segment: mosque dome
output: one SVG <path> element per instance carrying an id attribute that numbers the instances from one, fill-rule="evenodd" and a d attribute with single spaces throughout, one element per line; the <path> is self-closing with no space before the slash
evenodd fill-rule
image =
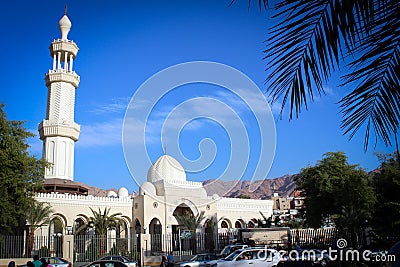
<path id="1" fill-rule="evenodd" d="M 127 197 L 129 196 L 129 192 L 128 191 L 125 187 L 121 187 L 118 192 L 118 197 L 122 198 Z"/>
<path id="2" fill-rule="evenodd" d="M 72 24 L 67 15 L 65 13 L 61 19 L 60 18 L 59 24 L 59 28 L 62 36 L 61 38 L 62 40 L 66 40 L 69 38 L 67 37 L 72 25 Z"/>
<path id="3" fill-rule="evenodd" d="M 156 194 L 156 189 L 154 185 L 152 183 L 148 182 L 144 182 L 140 187 L 139 191 L 139 195 L 151 195 L 155 196 Z"/>
<path id="4" fill-rule="evenodd" d="M 181 164 L 174 158 L 168 155 L 163 155 L 156 160 L 152 165 L 149 170 L 147 176 L 147 182 L 153 183 L 162 180 L 170 182 L 179 181 L 186 182 L 186 174 Z"/>

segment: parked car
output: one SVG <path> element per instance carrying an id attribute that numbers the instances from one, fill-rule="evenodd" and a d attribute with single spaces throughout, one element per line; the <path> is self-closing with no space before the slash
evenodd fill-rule
<path id="1" fill-rule="evenodd" d="M 247 267 L 250 265 L 253 267 L 269 267 L 276 266 L 279 261 L 283 260 L 282 256 L 280 255 L 278 251 L 274 249 L 260 248 L 247 248 L 241 249 L 235 251 L 226 257 L 215 261 L 211 261 L 206 264 L 207 267 L 224 267 L 226 266 Z"/>
<path id="2" fill-rule="evenodd" d="M 277 265 L 276 267 L 314 267 L 323 266 L 319 264 L 312 261 L 306 261 L 300 260 L 298 261 L 280 261 Z"/>
<path id="3" fill-rule="evenodd" d="M 206 266 L 206 263 L 212 260 L 214 260 L 218 259 L 217 255 L 213 254 L 199 254 L 197 255 L 196 255 L 188 261 L 185 261 L 176 263 L 176 266 L 183 267 L 202 267 Z"/>
<path id="4" fill-rule="evenodd" d="M 219 255 L 220 258 L 224 258 L 233 252 L 239 249 L 243 249 L 248 247 L 248 245 L 244 244 L 231 244 L 233 245 L 228 245 L 224 247 L 221 251 Z"/>
<path id="5" fill-rule="evenodd" d="M 47 262 L 53 267 L 70 267 L 72 266 L 71 262 L 68 261 L 62 258 L 58 257 L 43 257 L 46 261 Z"/>
<path id="6" fill-rule="evenodd" d="M 302 261 L 307 262 L 305 261 L 310 261 L 321 266 L 326 266 L 330 260 L 329 254 L 319 249 L 299 249 L 290 252 L 283 258 L 287 259 L 289 261 Z"/>
<path id="7" fill-rule="evenodd" d="M 107 255 L 109 256 L 105 256 L 99 259 L 99 261 L 104 260 L 113 260 L 122 262 L 126 264 L 127 266 L 132 267 L 136 267 L 138 262 L 130 260 L 129 258 L 125 256 L 115 255 Z"/>
<path id="8" fill-rule="evenodd" d="M 85 266 L 88 267 L 129 267 L 128 265 L 123 262 L 116 260 L 97 260 L 99 261 L 95 261 Z"/>

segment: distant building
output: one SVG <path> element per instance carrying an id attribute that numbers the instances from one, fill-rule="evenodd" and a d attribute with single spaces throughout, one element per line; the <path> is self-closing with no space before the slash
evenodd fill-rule
<path id="1" fill-rule="evenodd" d="M 288 213 L 290 209 L 290 201 L 285 197 L 280 197 L 278 193 L 274 193 L 271 199 L 273 202 L 273 210 L 275 214 Z"/>

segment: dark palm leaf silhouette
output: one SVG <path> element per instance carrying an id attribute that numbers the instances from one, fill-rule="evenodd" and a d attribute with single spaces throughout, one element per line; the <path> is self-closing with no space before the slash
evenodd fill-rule
<path id="1" fill-rule="evenodd" d="M 298 117 L 302 108 L 308 108 L 308 104 L 317 95 L 325 94 L 323 85 L 330 79 L 331 73 L 340 67 L 346 74 L 342 76 L 343 81 L 340 85 L 352 88 L 351 92 L 340 101 L 340 108 L 343 116 L 341 128 L 351 139 L 361 128 L 365 127 L 364 150 L 368 148 L 370 138 L 374 136 L 375 140 L 380 139 L 387 145 L 391 145 L 391 136 L 397 134 L 400 114 L 399 108 L 400 100 L 400 1 L 396 0 L 280 0 L 273 6 L 276 12 L 272 18 L 278 21 L 270 30 L 267 42 L 266 56 L 268 76 L 266 80 L 267 90 L 272 103 L 282 98 L 281 116 L 285 106 L 290 102 L 290 120 L 294 116 Z M 260 8 L 268 6 L 268 1 L 258 1 Z M 375 135 L 370 135 L 372 130 Z"/>

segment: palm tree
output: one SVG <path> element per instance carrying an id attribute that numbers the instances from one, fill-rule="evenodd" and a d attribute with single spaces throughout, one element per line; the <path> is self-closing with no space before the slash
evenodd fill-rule
<path id="1" fill-rule="evenodd" d="M 266 55 L 268 75 L 266 81 L 271 103 L 282 98 L 281 117 L 286 104 L 290 101 L 290 120 L 294 115 L 298 117 L 302 108 L 308 108 L 308 102 L 313 100 L 315 95 L 325 95 L 324 85 L 336 69 L 343 69 L 341 86 L 349 86 L 350 92 L 339 101 L 342 118 L 341 128 L 351 139 L 360 129 L 365 128 L 364 139 L 364 150 L 367 150 L 370 139 L 383 141 L 385 145 L 391 145 L 393 135 L 396 142 L 399 125 L 400 109 L 400 2 L 395 0 L 281 0 L 274 6 L 275 12 L 271 19 L 277 20 L 275 26 L 271 27 L 267 41 Z M 268 0 L 258 0 L 260 10 L 268 7 Z"/>
<path id="2" fill-rule="evenodd" d="M 191 212 L 186 211 L 184 214 L 175 216 L 179 224 L 180 225 L 188 229 L 192 234 L 192 246 L 193 252 L 195 255 L 196 251 L 196 229 L 200 226 L 202 222 L 205 218 L 204 213 L 206 212 L 202 211 L 200 212 L 195 215 Z"/>
<path id="3" fill-rule="evenodd" d="M 111 208 L 105 208 L 103 213 L 99 208 L 98 212 L 90 208 L 91 212 L 92 212 L 93 216 L 89 218 L 88 222 L 77 229 L 75 233 L 86 232 L 90 229 L 94 229 L 95 234 L 100 236 L 100 256 L 104 255 L 105 249 L 105 238 L 106 240 L 108 230 L 118 230 L 120 226 L 122 221 L 119 217 L 123 213 L 118 213 L 110 214 Z"/>
<path id="4" fill-rule="evenodd" d="M 27 223 L 29 229 L 28 248 L 28 256 L 30 257 L 31 256 L 31 252 L 33 248 L 35 235 L 35 230 L 45 225 L 50 223 L 50 217 L 53 212 L 54 214 L 54 211 L 50 204 L 46 202 L 43 202 L 33 201 L 31 205 L 25 213 L 25 215 Z"/>

